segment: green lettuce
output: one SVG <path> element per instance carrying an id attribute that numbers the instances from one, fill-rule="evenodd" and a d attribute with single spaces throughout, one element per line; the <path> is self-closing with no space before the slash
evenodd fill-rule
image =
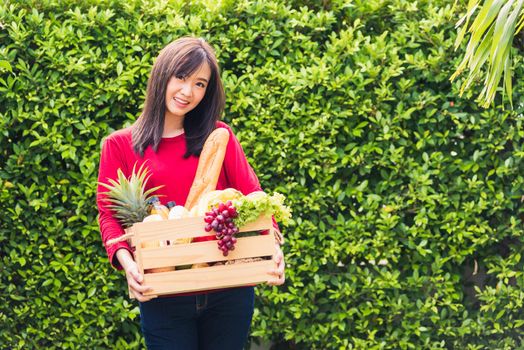
<path id="1" fill-rule="evenodd" d="M 291 209 L 284 204 L 285 196 L 279 193 L 275 192 L 271 196 L 267 194 L 260 194 L 256 196 L 244 196 L 241 198 L 233 200 L 233 204 L 236 208 L 239 216 L 235 220 L 236 227 L 241 227 L 249 223 L 257 220 L 261 216 L 268 216 L 273 215 L 276 221 L 285 225 L 291 217 Z"/>

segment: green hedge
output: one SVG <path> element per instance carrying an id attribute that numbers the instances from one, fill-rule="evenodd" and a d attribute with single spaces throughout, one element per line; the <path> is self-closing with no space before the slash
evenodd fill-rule
<path id="1" fill-rule="evenodd" d="M 228 99 L 224 120 L 233 126 L 264 187 L 285 193 L 294 211 L 294 221 L 286 230 L 287 283 L 282 288 L 259 286 L 251 340 L 267 339 L 284 349 L 509 349 L 524 348 L 523 209 L 521 199 L 524 184 L 523 71 L 519 55 L 515 73 L 515 112 L 496 108 L 481 111 L 472 100 L 458 98 L 458 90 L 448 79 L 460 57 L 453 49 L 454 24 L 462 10 L 452 8 L 454 1 L 385 0 L 381 1 L 223 1 L 125 1 L 4 1 L 0 4 L 0 288 L 0 342 L 2 348 L 125 349 L 142 347 L 137 304 L 126 297 L 124 276 L 112 270 L 102 247 L 96 221 L 95 193 L 100 143 L 112 131 L 132 123 L 140 112 L 149 71 L 154 57 L 165 44 L 186 33 L 206 37 L 217 49 Z"/>

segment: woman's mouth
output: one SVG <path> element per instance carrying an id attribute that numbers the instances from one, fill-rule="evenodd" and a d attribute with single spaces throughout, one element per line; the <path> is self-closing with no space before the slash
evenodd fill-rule
<path id="1" fill-rule="evenodd" d="M 181 99 L 177 97 L 173 97 L 173 100 L 178 107 L 183 108 L 188 106 L 189 104 L 189 102 L 185 100 Z"/>

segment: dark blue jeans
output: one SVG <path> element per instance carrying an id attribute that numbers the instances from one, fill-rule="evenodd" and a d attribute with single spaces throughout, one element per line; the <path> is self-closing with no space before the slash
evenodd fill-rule
<path id="1" fill-rule="evenodd" d="M 141 327 L 148 350 L 160 349 L 165 350 L 208 350 L 212 349 L 223 350 L 240 350 L 244 348 L 248 335 L 254 308 L 254 287 L 241 287 L 203 294 L 188 296 L 180 296 L 165 298 L 156 298 L 144 303 L 140 303 Z"/>

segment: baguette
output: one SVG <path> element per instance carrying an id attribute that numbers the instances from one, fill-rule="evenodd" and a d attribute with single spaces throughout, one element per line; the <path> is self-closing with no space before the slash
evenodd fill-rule
<path id="1" fill-rule="evenodd" d="M 185 206 L 186 210 L 191 210 L 198 202 L 201 197 L 205 194 L 216 189 L 216 187 L 221 170 L 226 151 L 227 146 L 229 139 L 229 132 L 224 128 L 216 128 L 209 136 L 206 140 L 201 153 L 198 164 L 197 171 L 186 201 Z"/>

